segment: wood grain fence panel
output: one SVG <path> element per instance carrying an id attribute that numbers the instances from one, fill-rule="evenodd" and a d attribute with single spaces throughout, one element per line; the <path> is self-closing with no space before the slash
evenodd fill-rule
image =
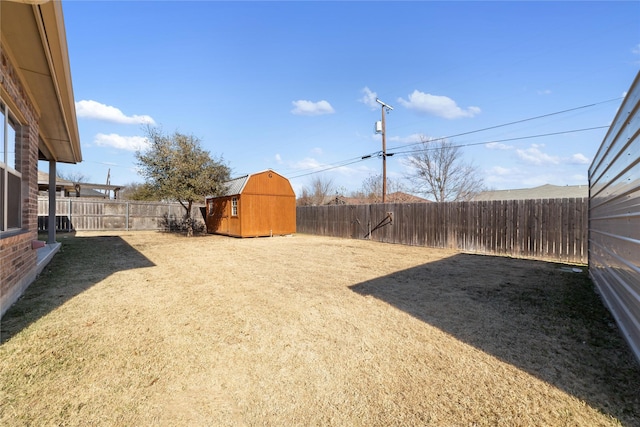
<path id="1" fill-rule="evenodd" d="M 562 217 L 562 229 L 565 231 L 561 239 L 562 241 L 562 251 L 561 258 L 567 257 L 570 252 L 571 244 L 570 246 L 571 236 L 569 228 L 571 223 L 569 210 L 570 206 L 568 199 L 563 199 L 563 211 L 564 215 Z"/>
<path id="2" fill-rule="evenodd" d="M 184 209 L 177 203 L 127 201 L 111 200 L 97 200 L 81 198 L 57 198 L 56 203 L 56 230 L 61 231 L 84 230 L 133 230 L 166 229 L 168 220 L 182 219 L 184 215 Z M 38 228 L 41 232 L 48 228 L 48 197 L 39 197 L 38 202 Z M 195 205 L 192 210 L 192 218 L 198 223 L 205 223 L 199 211 L 200 205 Z"/>
<path id="3" fill-rule="evenodd" d="M 297 211 L 298 232 L 348 238 L 367 238 L 381 242 L 442 248 L 452 248 L 460 251 L 582 263 L 586 263 L 587 215 L 588 204 L 586 199 L 551 199 L 547 200 L 523 200 L 439 203 L 351 205 L 310 207 L 299 207 Z M 385 220 L 389 212 L 393 213 L 393 221 L 388 224 Z"/>
<path id="4" fill-rule="evenodd" d="M 551 201 L 547 200 L 547 209 L 546 207 L 547 216 L 545 224 L 546 234 L 548 240 L 547 251 L 547 255 L 551 258 L 558 256 L 557 251 L 557 246 L 556 242 L 558 234 L 557 219 L 559 212 L 557 208 L 557 204 L 552 204 Z"/>

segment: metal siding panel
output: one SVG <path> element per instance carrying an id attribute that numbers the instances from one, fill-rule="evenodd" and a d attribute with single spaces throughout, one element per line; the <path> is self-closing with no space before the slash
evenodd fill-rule
<path id="1" fill-rule="evenodd" d="M 616 116 L 613 121 L 601 145 L 598 150 L 589 170 L 589 177 L 596 177 L 596 170 L 601 168 L 603 159 L 612 148 L 613 142 L 618 136 L 621 129 L 625 124 L 627 116 L 631 113 L 634 108 L 637 108 L 640 103 L 640 90 L 637 89 L 640 85 L 640 73 L 638 73 L 631 87 L 621 105 Z"/>
<path id="2" fill-rule="evenodd" d="M 629 140 L 629 144 L 624 146 L 619 154 L 608 166 L 605 173 L 600 176 L 598 180 L 592 181 L 591 194 L 597 198 L 597 204 L 602 203 L 613 197 L 621 195 L 636 188 L 638 180 L 640 180 L 640 144 L 634 143 L 638 139 L 636 135 L 634 138 Z M 640 124 L 638 121 L 636 125 Z"/>
<path id="3" fill-rule="evenodd" d="M 589 170 L 590 194 L 589 225 L 589 272 L 607 306 L 612 313 L 636 357 L 640 361 L 640 100 L 640 73 L 638 73 Z"/>

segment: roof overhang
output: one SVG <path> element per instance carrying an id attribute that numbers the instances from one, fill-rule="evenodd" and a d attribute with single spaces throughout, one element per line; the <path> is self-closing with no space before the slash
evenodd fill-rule
<path id="1" fill-rule="evenodd" d="M 2 49 L 13 64 L 20 79 L 25 87 L 27 96 L 31 99 L 39 116 L 39 159 L 44 160 L 52 160 L 65 163 L 79 163 L 82 159 L 79 134 L 78 130 L 63 14 L 60 1 L 34 0 L 0 0 L 0 42 Z"/>

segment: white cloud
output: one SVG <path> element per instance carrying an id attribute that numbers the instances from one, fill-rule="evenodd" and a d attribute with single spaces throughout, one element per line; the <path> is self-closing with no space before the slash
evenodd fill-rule
<path id="1" fill-rule="evenodd" d="M 414 133 L 403 137 L 401 136 L 394 136 L 387 138 L 387 142 L 392 142 L 396 143 L 409 144 L 418 143 L 422 141 L 427 141 L 431 139 L 423 134 Z M 381 140 L 381 135 L 376 135 L 376 140 Z"/>
<path id="2" fill-rule="evenodd" d="M 632 53 L 637 54 L 635 55 L 640 55 L 640 44 L 639 44 L 633 48 L 632 49 Z"/>
<path id="3" fill-rule="evenodd" d="M 337 173 L 343 176 L 352 176 L 358 172 L 358 168 L 347 166 L 337 166 L 321 162 L 314 158 L 310 157 L 306 157 L 296 162 L 290 164 L 290 167 L 297 170 L 311 172 L 333 174 Z"/>
<path id="4" fill-rule="evenodd" d="M 379 108 L 380 106 L 376 101 L 377 97 L 377 93 L 376 92 L 372 92 L 368 87 L 364 87 L 361 92 L 365 95 L 361 98 L 358 100 L 363 103 L 369 107 L 373 110 Z"/>
<path id="5" fill-rule="evenodd" d="M 316 160 L 317 159 L 307 157 L 291 165 L 295 169 L 299 169 L 301 170 L 321 168 L 324 165 Z"/>
<path id="6" fill-rule="evenodd" d="M 106 105 L 92 100 L 82 100 L 75 103 L 76 107 L 76 113 L 78 117 L 102 120 L 123 124 L 155 124 L 155 121 L 149 115 L 139 115 L 127 116 L 119 109 L 115 107 Z"/>
<path id="7" fill-rule="evenodd" d="M 585 174 L 577 174 L 571 175 L 570 179 L 575 184 L 567 184 L 570 185 L 588 185 L 588 176 L 585 172 Z"/>
<path id="8" fill-rule="evenodd" d="M 481 112 L 480 108 L 473 106 L 463 109 L 458 106 L 455 101 L 450 98 L 445 96 L 433 95 L 416 90 L 408 96 L 408 101 L 402 98 L 398 98 L 398 102 L 405 107 L 419 112 L 433 115 L 448 119 L 453 119 L 465 117 L 473 117 Z"/>
<path id="9" fill-rule="evenodd" d="M 330 103 L 325 100 L 314 102 L 306 100 L 291 101 L 295 108 L 290 112 L 296 115 L 300 115 L 313 116 L 318 115 L 331 114 L 335 112 L 333 108 Z"/>
<path id="10" fill-rule="evenodd" d="M 282 164 L 283 163 L 281 155 L 278 152 L 274 157 L 276 161 L 278 164 Z"/>
<path id="11" fill-rule="evenodd" d="M 520 171 L 500 166 L 494 166 L 486 170 L 485 174 L 485 183 L 490 186 L 497 185 L 501 185 L 513 181 Z"/>
<path id="12" fill-rule="evenodd" d="M 323 153 L 323 152 L 322 148 L 318 147 L 315 147 L 311 150 L 312 154 L 318 155 L 322 155 Z"/>
<path id="13" fill-rule="evenodd" d="M 146 137 L 136 136 L 123 136 L 116 134 L 104 134 L 100 133 L 95 136 L 94 143 L 98 146 L 110 147 L 130 151 L 143 151 L 149 147 L 149 142 Z"/>
<path id="14" fill-rule="evenodd" d="M 573 155 L 572 154 L 570 162 L 573 164 L 588 164 L 591 162 L 590 161 L 587 157 L 580 153 L 577 153 Z"/>
<path id="15" fill-rule="evenodd" d="M 485 144 L 485 147 L 492 150 L 509 150 L 513 148 L 513 146 L 508 145 L 496 142 L 493 142 Z"/>
<path id="16" fill-rule="evenodd" d="M 506 168 L 499 166 L 493 166 L 488 172 L 492 175 L 497 175 L 502 176 L 509 175 L 513 173 L 512 169 Z"/>
<path id="17" fill-rule="evenodd" d="M 547 89 L 543 90 L 539 90 L 537 91 L 538 95 L 549 95 L 553 92 L 551 90 Z"/>
<path id="18" fill-rule="evenodd" d="M 525 149 L 520 149 L 516 150 L 518 157 L 528 163 L 536 165 L 553 164 L 558 164 L 561 162 L 557 156 L 552 156 L 541 151 L 538 147 L 542 147 L 535 144 L 529 148 Z"/>

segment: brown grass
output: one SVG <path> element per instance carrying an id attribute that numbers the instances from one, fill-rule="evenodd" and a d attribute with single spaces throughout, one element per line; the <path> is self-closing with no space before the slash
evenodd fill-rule
<path id="1" fill-rule="evenodd" d="M 153 232 L 59 235 L 63 248 L 46 270 L 2 319 L 2 343 L 0 347 L 0 425 L 270 425 L 599 426 L 640 424 L 640 370 L 585 273 L 563 272 L 560 264 L 461 254 L 449 251 L 301 235 L 243 240 L 216 236 L 190 238 Z"/>

